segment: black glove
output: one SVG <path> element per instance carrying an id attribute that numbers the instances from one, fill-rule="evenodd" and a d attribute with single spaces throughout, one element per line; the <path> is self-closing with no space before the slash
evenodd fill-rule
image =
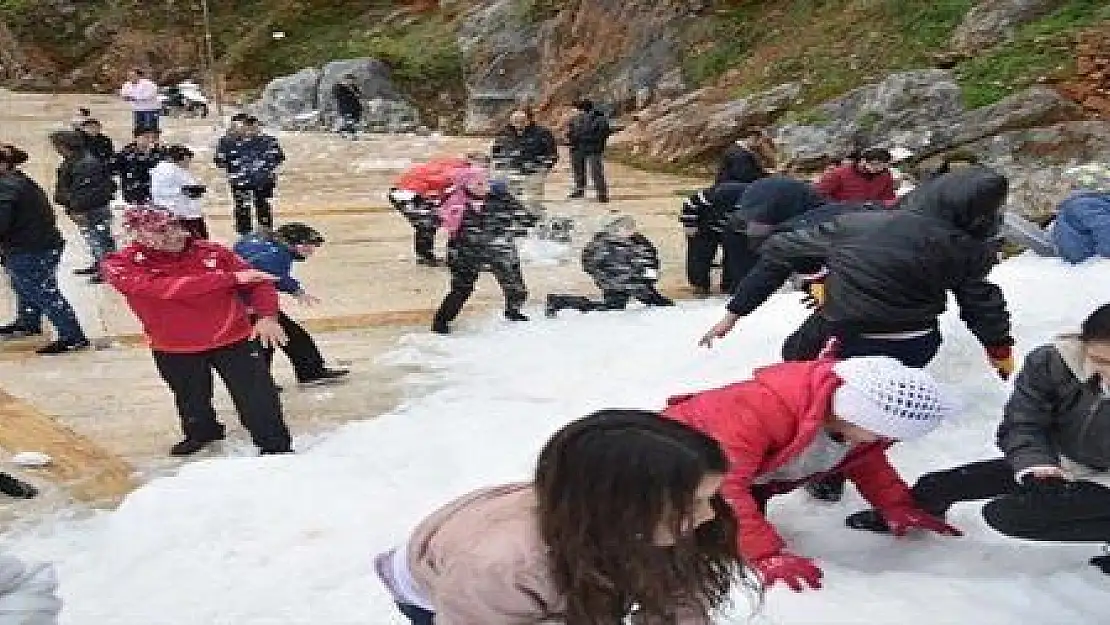
<path id="1" fill-rule="evenodd" d="M 185 196 L 190 199 L 200 199 L 206 192 L 206 186 L 202 185 L 184 185 L 181 189 Z"/>
<path id="2" fill-rule="evenodd" d="M 33 498 L 38 494 L 38 490 L 32 485 L 16 478 L 9 474 L 0 472 L 0 492 L 13 497 L 27 499 Z"/>

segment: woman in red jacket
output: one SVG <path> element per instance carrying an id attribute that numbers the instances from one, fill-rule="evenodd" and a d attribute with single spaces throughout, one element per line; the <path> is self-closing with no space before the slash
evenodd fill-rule
<path id="1" fill-rule="evenodd" d="M 786 544 L 764 517 L 766 502 L 773 496 L 794 490 L 808 481 L 836 471 L 846 475 L 883 516 L 896 536 L 916 528 L 954 536 L 960 532 L 917 507 L 907 486 L 886 459 L 885 450 L 893 441 L 915 439 L 930 432 L 956 410 L 952 400 L 930 375 L 885 356 L 867 356 L 840 361 L 788 362 L 757 370 L 751 380 L 670 400 L 664 416 L 693 426 L 717 440 L 729 456 L 730 468 L 720 491 L 740 520 L 739 547 L 746 560 L 760 573 L 766 586 L 780 580 L 799 592 L 807 585 L 819 589 L 822 573 L 813 560 L 783 551 Z"/>

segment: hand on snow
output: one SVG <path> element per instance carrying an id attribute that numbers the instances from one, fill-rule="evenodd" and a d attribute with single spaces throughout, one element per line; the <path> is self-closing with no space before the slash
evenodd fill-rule
<path id="1" fill-rule="evenodd" d="M 1012 353 L 1012 347 L 1007 345 L 988 347 L 986 349 L 990 363 L 1002 380 L 1008 380 L 1015 370 L 1016 365 Z"/>
<path id="2" fill-rule="evenodd" d="M 310 294 L 303 292 L 301 292 L 294 295 L 294 297 L 299 304 L 309 307 L 322 303 L 320 299 Z"/>
<path id="3" fill-rule="evenodd" d="M 729 313 L 713 326 L 703 336 L 697 344 L 710 349 L 714 340 L 726 336 L 735 326 L 740 317 L 737 314 Z"/>
<path id="4" fill-rule="evenodd" d="M 272 282 L 277 281 L 277 277 L 267 273 L 254 269 L 239 271 L 234 273 L 236 281 L 239 285 L 244 285 L 268 281 Z"/>
<path id="5" fill-rule="evenodd" d="M 923 510 L 911 507 L 902 507 L 880 511 L 892 534 L 901 537 L 907 535 L 910 530 L 918 529 L 925 530 L 948 536 L 963 536 L 961 531 Z"/>
<path id="6" fill-rule="evenodd" d="M 258 340 L 264 348 L 272 349 L 276 347 L 283 346 L 287 343 L 287 336 L 275 317 L 261 317 L 255 322 L 251 338 L 253 340 Z"/>
<path id="7" fill-rule="evenodd" d="M 810 559 L 785 552 L 781 552 L 754 561 L 752 565 L 759 574 L 765 586 L 769 588 L 776 582 L 781 581 L 791 588 L 794 592 L 802 592 L 807 584 L 810 589 L 820 589 L 823 574 L 820 568 Z"/>

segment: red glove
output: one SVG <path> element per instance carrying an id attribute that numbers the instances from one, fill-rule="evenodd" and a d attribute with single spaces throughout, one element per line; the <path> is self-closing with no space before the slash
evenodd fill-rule
<path id="1" fill-rule="evenodd" d="M 785 552 L 780 552 L 754 561 L 752 565 L 758 572 L 765 586 L 769 588 L 777 581 L 781 581 L 788 585 L 794 592 L 803 592 L 805 583 L 812 589 L 820 589 L 823 574 L 820 568 L 810 559 Z"/>
<path id="2" fill-rule="evenodd" d="M 992 366 L 997 372 L 999 376 L 1002 380 L 1008 380 L 1015 370 L 1015 362 L 1012 353 L 1012 347 L 1008 345 L 1000 346 L 989 346 L 985 348 Z"/>
<path id="3" fill-rule="evenodd" d="M 925 530 L 948 536 L 963 536 L 962 532 L 956 528 L 946 523 L 942 520 L 918 508 L 910 507 L 899 507 L 880 511 L 890 530 L 896 536 L 905 536 L 911 529 L 918 529 Z"/>

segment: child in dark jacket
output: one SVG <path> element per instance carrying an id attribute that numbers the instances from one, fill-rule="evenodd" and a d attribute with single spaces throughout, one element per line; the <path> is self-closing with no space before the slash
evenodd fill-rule
<path id="1" fill-rule="evenodd" d="M 635 222 L 630 216 L 622 216 L 612 221 L 590 241 L 583 250 L 582 261 L 583 268 L 603 291 L 603 300 L 597 301 L 581 296 L 552 294 L 547 297 L 545 312 L 548 317 L 553 317 L 562 309 L 573 309 L 583 312 L 595 310 L 624 310 L 630 298 L 634 298 L 649 306 L 673 306 L 674 302 L 660 293 L 656 287 L 660 266 L 658 253 L 651 241 L 637 231 Z"/>
<path id="2" fill-rule="evenodd" d="M 300 303 L 307 305 L 318 303 L 318 299 L 307 293 L 299 281 L 291 275 L 292 262 L 307 260 L 324 242 L 324 238 L 315 229 L 301 223 L 291 223 L 280 226 L 271 237 L 258 234 L 247 235 L 234 245 L 234 251 L 254 268 L 277 278 L 275 286 L 279 293 L 291 295 Z M 279 310 L 278 321 L 289 340 L 281 347 L 292 364 L 298 382 L 304 386 L 338 381 L 350 372 L 346 369 L 327 368 L 316 344 L 302 326 Z M 266 349 L 268 360 L 272 363 L 273 349 Z"/>

